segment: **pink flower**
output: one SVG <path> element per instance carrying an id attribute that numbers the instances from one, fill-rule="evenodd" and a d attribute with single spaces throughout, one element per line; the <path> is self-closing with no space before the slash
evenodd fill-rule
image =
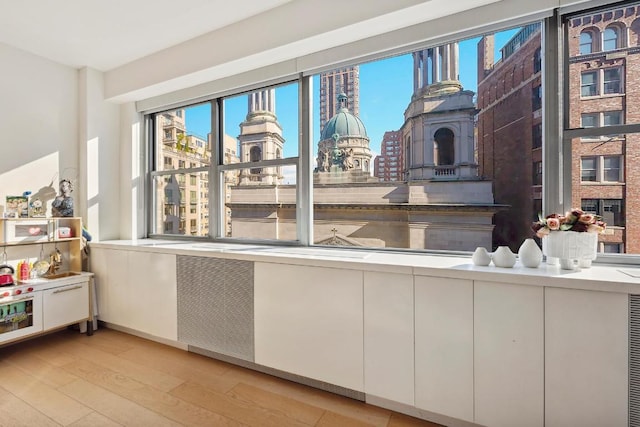
<path id="1" fill-rule="evenodd" d="M 591 224 L 595 223 L 595 219 L 594 215 L 590 214 L 582 214 L 578 219 L 579 222 L 586 224 Z"/>
<path id="2" fill-rule="evenodd" d="M 560 227 L 560 220 L 557 218 L 548 218 L 546 221 L 547 228 L 550 230 L 558 230 Z"/>

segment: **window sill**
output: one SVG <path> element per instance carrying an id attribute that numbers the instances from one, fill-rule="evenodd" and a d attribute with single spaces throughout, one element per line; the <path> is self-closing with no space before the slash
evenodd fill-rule
<path id="1" fill-rule="evenodd" d="M 524 268 L 518 262 L 514 268 L 500 268 L 492 265 L 486 267 L 472 265 L 470 254 L 436 254 L 397 252 L 378 250 L 351 250 L 320 247 L 303 247 L 224 243 L 140 239 L 142 240 L 91 242 L 92 248 L 99 248 L 193 256 L 200 256 L 316 267 L 338 268 L 371 272 L 388 272 L 412 275 L 490 281 L 514 285 L 545 286 L 600 291 L 630 293 L 640 294 L 640 278 L 618 271 L 622 268 L 640 274 L 640 269 L 635 257 L 624 257 L 628 262 L 624 264 L 613 264 L 595 263 L 590 269 L 574 270 L 563 270 L 558 266 L 543 264 L 537 268 Z"/>

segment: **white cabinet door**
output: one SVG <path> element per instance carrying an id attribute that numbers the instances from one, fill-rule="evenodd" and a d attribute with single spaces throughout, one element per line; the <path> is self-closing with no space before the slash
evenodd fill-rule
<path id="1" fill-rule="evenodd" d="M 364 381 L 366 394 L 383 398 L 413 406 L 414 402 L 414 344 L 413 293 L 413 276 L 393 273 L 364 272 Z"/>
<path id="2" fill-rule="evenodd" d="M 474 285 L 474 366 L 475 388 L 475 423 L 495 427 L 513 427 L 542 426 L 544 419 L 544 408 L 543 395 L 544 391 L 543 340 L 543 288 L 539 287 L 482 282 L 476 281 Z"/>
<path id="3" fill-rule="evenodd" d="M 545 367 L 545 427 L 578 426 L 628 426 L 628 346 L 629 298 L 626 294 L 551 288 L 545 288 L 545 346 L 546 350 Z"/>
<path id="4" fill-rule="evenodd" d="M 473 421 L 473 282 L 468 280 L 415 276 L 415 407 L 468 421 Z"/>
<path id="5" fill-rule="evenodd" d="M 45 290 L 43 291 L 43 330 L 47 330 L 87 320 L 89 316 L 89 287 L 88 282 L 80 282 Z"/>
<path id="6" fill-rule="evenodd" d="M 99 316 L 100 320 L 162 338 L 177 341 L 177 306 L 176 255 L 145 252 L 94 248 L 91 253 L 91 266 L 95 276 Z"/>
<path id="7" fill-rule="evenodd" d="M 363 391 L 363 275 L 361 271 L 330 268 L 299 266 L 256 262 L 255 267 L 254 297 L 255 311 L 255 363 L 358 391 Z"/>
<path id="8" fill-rule="evenodd" d="M 127 292 L 119 300 L 120 304 L 130 307 L 127 317 L 128 326 L 136 330 L 155 336 L 171 340 L 177 341 L 177 292 L 176 269 L 176 255 L 134 251 L 130 251 L 128 255 L 128 262 L 129 284 Z"/>
<path id="9" fill-rule="evenodd" d="M 105 249 L 104 252 L 104 259 L 103 266 L 106 271 L 104 275 L 104 279 L 98 278 L 99 289 L 98 293 L 99 319 L 114 324 L 127 327 L 131 327 L 129 320 L 129 314 L 135 307 L 135 301 L 127 297 L 130 290 L 128 270 L 128 251 Z"/>

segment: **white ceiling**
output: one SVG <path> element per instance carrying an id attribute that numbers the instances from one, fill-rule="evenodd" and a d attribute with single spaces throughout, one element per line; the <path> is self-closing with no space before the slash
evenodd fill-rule
<path id="1" fill-rule="evenodd" d="M 0 0 L 0 42 L 16 47 L 63 64 L 78 68 L 87 66 L 102 71 L 110 70 L 137 59 L 284 4 L 292 0 L 87 0 Z"/>

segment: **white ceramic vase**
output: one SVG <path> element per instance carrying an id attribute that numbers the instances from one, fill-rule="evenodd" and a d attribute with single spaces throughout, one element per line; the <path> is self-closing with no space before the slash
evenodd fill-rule
<path id="1" fill-rule="evenodd" d="M 512 252 L 508 246 L 499 246 L 493 254 L 492 256 L 492 260 L 495 266 L 505 268 L 511 268 L 515 265 L 516 261 L 516 255 Z"/>
<path id="2" fill-rule="evenodd" d="M 535 241 L 535 240 L 531 238 L 527 238 L 520 247 L 518 252 L 518 256 L 521 264 L 525 267 L 532 268 L 537 268 L 542 261 L 543 255 L 542 251 Z"/>
<path id="3" fill-rule="evenodd" d="M 592 260 L 596 258 L 597 254 L 597 249 L 598 237 L 597 233 L 565 231 L 553 231 L 543 238 L 543 253 L 548 257 L 559 258 L 561 269 L 572 270 L 576 268 L 576 263 L 583 268 L 589 268 Z"/>
<path id="4" fill-rule="evenodd" d="M 491 262 L 491 255 L 486 248 L 482 247 L 477 247 L 472 256 L 472 261 L 474 265 L 481 266 L 488 266 Z"/>

